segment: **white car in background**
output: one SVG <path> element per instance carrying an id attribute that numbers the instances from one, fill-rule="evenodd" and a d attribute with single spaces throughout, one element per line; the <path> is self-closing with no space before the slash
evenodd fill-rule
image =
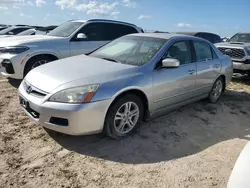
<path id="1" fill-rule="evenodd" d="M 16 35 L 16 36 L 20 36 L 31 35 L 35 35 L 37 30 L 32 28 L 33 29 L 29 29 L 22 32 Z"/>
<path id="2" fill-rule="evenodd" d="M 34 28 L 30 29 L 29 29 L 17 34 L 18 35 L 0 35 L 0 38 L 10 37 L 17 36 L 22 36 L 35 35 L 36 33 L 36 29 L 32 29 Z"/>
<path id="3" fill-rule="evenodd" d="M 7 35 L 16 35 L 22 32 L 27 30 L 32 29 L 32 27 L 26 26 L 12 26 L 10 27 L 9 27 L 0 31 L 0 36 Z"/>
<path id="4" fill-rule="evenodd" d="M 64 23 L 45 35 L 23 36 L 18 36 L 7 38 L 2 38 L 0 41 L 0 73 L 4 76 L 17 79 L 21 79 L 32 69 L 46 63 L 63 58 L 89 53 L 94 50 L 115 39 L 128 34 L 144 32 L 141 28 L 133 24 L 113 20 L 93 19 L 88 21 L 80 20 L 72 20 Z"/>
<path id="5" fill-rule="evenodd" d="M 234 167 L 228 182 L 227 188 L 250 188 L 250 182 L 248 178 L 250 177 L 250 142 L 247 142 L 249 143 L 245 146 L 237 160 Z"/>

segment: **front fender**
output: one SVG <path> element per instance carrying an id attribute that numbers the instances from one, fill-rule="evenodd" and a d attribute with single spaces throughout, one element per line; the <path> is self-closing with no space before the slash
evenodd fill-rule
<path id="1" fill-rule="evenodd" d="M 152 93 L 152 77 L 148 75 L 140 74 L 133 77 L 117 80 L 102 84 L 100 86 L 97 93 L 94 96 L 92 100 L 93 102 L 96 101 L 109 99 L 113 102 L 117 97 L 125 92 L 132 90 L 137 90 L 145 94 L 146 97 L 148 101 L 149 109 L 151 106 L 151 102 L 150 104 Z"/>
<path id="2" fill-rule="evenodd" d="M 32 52 L 27 54 L 23 60 L 23 64 L 25 65 L 30 59 L 36 56 L 45 54 L 52 55 L 58 58 L 59 59 L 61 59 L 60 54 L 56 52 L 44 50 L 45 51 L 37 51 L 32 53 Z"/>
<path id="3" fill-rule="evenodd" d="M 43 50 L 45 51 L 39 51 L 27 53 L 21 61 L 21 65 L 20 69 L 21 68 L 20 72 L 23 73 L 24 69 L 25 66 L 30 59 L 36 56 L 45 54 L 52 55 L 58 58 L 59 59 L 61 58 L 59 53 L 50 51 Z"/>

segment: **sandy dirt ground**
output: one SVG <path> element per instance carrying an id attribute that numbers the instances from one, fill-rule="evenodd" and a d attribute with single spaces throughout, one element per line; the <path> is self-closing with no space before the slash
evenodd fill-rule
<path id="1" fill-rule="evenodd" d="M 237 157 L 249 139 L 250 131 L 250 78 L 236 78 L 228 88 L 218 104 L 214 105 L 202 101 L 183 107 L 179 110 L 169 115 L 152 120 L 142 125 L 136 135 L 120 141 L 111 140 L 101 135 L 73 137 L 46 130 L 31 122 L 19 107 L 17 89 L 19 82 L 12 80 L 8 81 L 0 76 L 0 188 L 13 187 L 27 188 L 70 187 L 74 188 L 81 187 L 135 188 L 178 187 L 225 187 Z"/>

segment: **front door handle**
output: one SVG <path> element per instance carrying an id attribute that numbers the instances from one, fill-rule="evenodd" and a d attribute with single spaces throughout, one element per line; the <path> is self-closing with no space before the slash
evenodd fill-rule
<path id="1" fill-rule="evenodd" d="M 221 66 L 219 64 L 215 64 L 214 66 L 213 64 L 213 68 L 219 68 Z"/>
<path id="2" fill-rule="evenodd" d="M 191 69 L 187 72 L 191 75 L 195 73 L 195 70 L 193 69 Z"/>

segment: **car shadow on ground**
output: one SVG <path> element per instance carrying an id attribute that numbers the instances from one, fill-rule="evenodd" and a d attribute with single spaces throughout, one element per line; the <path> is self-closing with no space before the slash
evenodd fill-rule
<path id="1" fill-rule="evenodd" d="M 250 76 L 249 75 L 235 74 L 234 75 L 232 79 L 233 82 L 238 83 L 249 85 L 250 85 Z"/>
<path id="2" fill-rule="evenodd" d="M 81 154 L 95 157 L 111 161 L 132 164 L 153 163 L 175 159 L 195 154 L 209 147 L 224 141 L 236 138 L 247 139 L 250 134 L 250 111 L 250 95 L 244 92 L 226 91 L 218 104 L 208 104 L 206 100 L 188 105 L 171 114 L 155 119 L 143 124 L 137 132 L 137 133 L 130 137 L 119 141 L 110 139 L 101 135 L 85 136 L 70 136 L 46 130 L 52 138 L 63 147 L 71 151 Z M 241 124 L 239 124 L 239 117 L 241 120 Z"/>
<path id="3" fill-rule="evenodd" d="M 9 78 L 8 77 L 8 81 L 13 87 L 18 88 L 22 81 L 23 80 Z"/>

